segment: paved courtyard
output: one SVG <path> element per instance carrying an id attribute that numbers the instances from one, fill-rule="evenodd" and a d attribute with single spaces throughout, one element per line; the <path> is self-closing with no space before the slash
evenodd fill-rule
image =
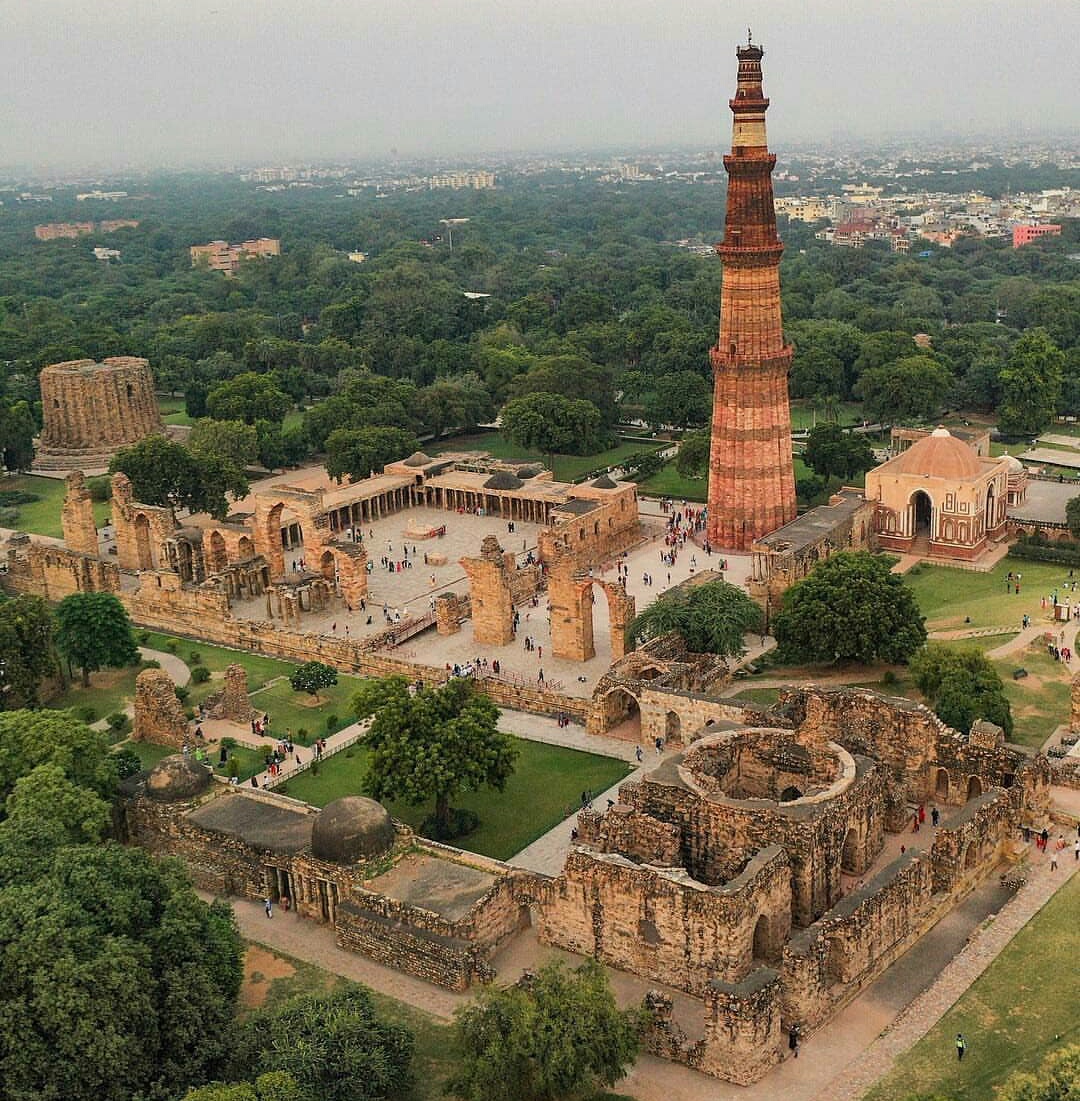
<path id="1" fill-rule="evenodd" d="M 348 610 L 343 600 L 335 598 L 326 609 L 301 614 L 302 629 L 357 638 L 383 630 L 387 625 L 383 610 L 404 620 L 429 613 L 434 599 L 444 592 L 468 593 L 468 581 L 459 559 L 477 555 L 484 536 L 495 535 L 505 550 L 515 552 L 520 565 L 535 550 L 541 526 L 517 520 L 513 534 L 504 519 L 416 507 L 365 525 L 362 534 L 373 564 L 366 611 Z M 476 645 L 471 619 L 453 636 L 440 636 L 432 629 L 405 642 L 396 652 L 405 658 L 433 665 L 465 665 L 478 659 L 499 660 L 503 677 L 535 685 L 542 669 L 546 683 L 572 696 L 588 697 L 612 661 L 608 608 L 603 592 L 595 591 L 593 614 L 596 657 L 585 663 L 552 658 L 550 647 L 550 627 L 546 594 L 535 607 L 520 605 L 521 622 L 514 642 L 501 647 Z M 631 551 L 624 560 L 629 566 L 628 590 L 635 598 L 639 612 L 670 587 L 706 569 L 718 569 L 725 556 L 687 545 L 671 568 L 660 559 L 665 550 L 661 517 L 647 516 L 643 522 L 646 541 Z M 727 555 L 725 579 L 744 586 L 750 576 L 750 556 Z M 266 619 L 264 598 L 235 602 L 233 612 L 241 618 Z M 424 540 L 405 537 L 406 530 L 446 525 L 445 536 Z M 384 556 L 395 562 L 403 560 L 407 544 L 411 566 L 391 573 L 380 561 Z M 286 549 L 286 566 L 301 565 L 303 546 Z M 593 571 L 599 579 L 613 580 L 616 571 L 613 563 Z M 424 554 L 445 555 L 446 565 L 424 564 Z M 526 636 L 534 641 L 535 649 L 525 651 Z"/>

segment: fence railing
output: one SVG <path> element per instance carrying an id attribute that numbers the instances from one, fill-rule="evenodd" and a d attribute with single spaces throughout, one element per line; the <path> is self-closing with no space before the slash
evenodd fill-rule
<path id="1" fill-rule="evenodd" d="M 273 791 L 288 780 L 310 769 L 314 763 L 324 761 L 355 744 L 364 738 L 367 732 L 366 725 L 363 729 L 346 738 L 324 751 L 321 757 L 317 757 L 313 754 L 309 759 L 297 765 L 294 758 L 292 766 L 286 771 L 279 771 L 278 776 L 270 777 L 263 786 L 267 790 Z"/>

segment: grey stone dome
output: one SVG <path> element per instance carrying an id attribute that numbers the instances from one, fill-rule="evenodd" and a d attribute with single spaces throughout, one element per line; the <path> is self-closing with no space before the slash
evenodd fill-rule
<path id="1" fill-rule="evenodd" d="M 206 789 L 211 779 L 211 769 L 190 757 L 177 754 L 162 759 L 150 772 L 146 781 L 146 794 L 157 801 L 164 802 L 178 802 L 193 799 Z"/>
<path id="2" fill-rule="evenodd" d="M 523 484 L 522 480 L 507 471 L 498 471 L 490 477 L 484 483 L 484 488 L 499 490 L 513 490 L 521 488 Z"/>
<path id="3" fill-rule="evenodd" d="M 517 468 L 516 473 L 517 477 L 524 479 L 530 479 L 542 473 L 545 468 L 540 464 L 526 464 Z"/>
<path id="4" fill-rule="evenodd" d="M 591 482 L 591 486 L 595 488 L 608 489 L 613 489 L 617 488 L 617 484 L 609 477 L 606 472 Z"/>
<path id="5" fill-rule="evenodd" d="M 352 864 L 382 854 L 392 847 L 395 837 L 393 823 L 387 810 L 377 801 L 361 796 L 346 796 L 328 804 L 317 816 L 312 827 L 311 840 L 312 852 L 317 859 L 344 865 Z"/>
<path id="6" fill-rule="evenodd" d="M 421 451 L 417 451 L 404 460 L 404 465 L 411 467 L 421 467 L 426 466 L 433 462 L 432 458 Z"/>

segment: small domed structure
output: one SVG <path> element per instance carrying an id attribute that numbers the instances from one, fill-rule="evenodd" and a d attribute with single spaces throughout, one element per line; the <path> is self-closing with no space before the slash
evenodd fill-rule
<path id="1" fill-rule="evenodd" d="M 417 468 L 429 465 L 433 462 L 432 458 L 421 451 L 416 451 L 403 461 L 406 466 Z"/>
<path id="2" fill-rule="evenodd" d="M 327 804 L 314 820 L 311 836 L 312 853 L 320 860 L 345 865 L 351 864 L 380 855 L 392 847 L 395 839 L 394 827 L 388 811 L 377 801 L 361 796 L 346 796 Z"/>
<path id="3" fill-rule="evenodd" d="M 939 426 L 929 435 L 917 441 L 887 464 L 890 475 L 903 474 L 914 474 L 926 477 L 948 479 L 966 479 L 977 478 L 983 470 L 978 457 L 970 446 L 951 434 L 945 427 Z"/>
<path id="4" fill-rule="evenodd" d="M 514 475 L 507 471 L 499 471 L 495 473 L 484 482 L 484 488 L 498 490 L 515 490 L 521 488 L 523 484 L 522 480 Z"/>
<path id="5" fill-rule="evenodd" d="M 606 471 L 590 483 L 593 488 L 606 489 L 617 489 L 617 484 L 609 476 Z"/>
<path id="6" fill-rule="evenodd" d="M 526 464 L 517 468 L 516 473 L 517 477 L 521 479 L 530 479 L 542 473 L 545 468 L 540 464 Z"/>
<path id="7" fill-rule="evenodd" d="M 1005 458 L 1008 469 L 1010 475 L 1024 472 L 1025 468 L 1020 459 L 1012 455 L 1006 455 Z"/>
<path id="8" fill-rule="evenodd" d="M 206 789 L 211 779 L 211 771 L 208 767 L 188 756 L 178 754 L 163 758 L 151 771 L 146 781 L 146 794 L 158 802 L 179 802 L 194 799 Z"/>

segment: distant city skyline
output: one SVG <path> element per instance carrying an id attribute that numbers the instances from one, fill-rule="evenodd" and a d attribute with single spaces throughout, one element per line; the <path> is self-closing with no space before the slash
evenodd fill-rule
<path id="1" fill-rule="evenodd" d="M 642 0 L 415 0 L 406 6 L 355 0 L 343 5 L 323 0 L 101 0 L 90 8 L 66 0 L 1 0 L 0 166 L 38 170 L 365 160 L 396 153 L 411 158 L 526 152 L 726 146 L 736 45 L 745 40 L 747 19 L 765 50 L 765 89 L 775 105 L 769 115 L 770 143 L 779 148 L 925 135 L 1034 137 L 1080 135 L 1075 49 L 1080 33 L 1080 5 L 1073 0 L 1047 0 L 1033 7 L 1014 0 L 940 0 L 933 4 L 892 0 L 819 0 L 812 7 L 789 0 L 739 7 L 689 0 L 670 6 Z"/>

